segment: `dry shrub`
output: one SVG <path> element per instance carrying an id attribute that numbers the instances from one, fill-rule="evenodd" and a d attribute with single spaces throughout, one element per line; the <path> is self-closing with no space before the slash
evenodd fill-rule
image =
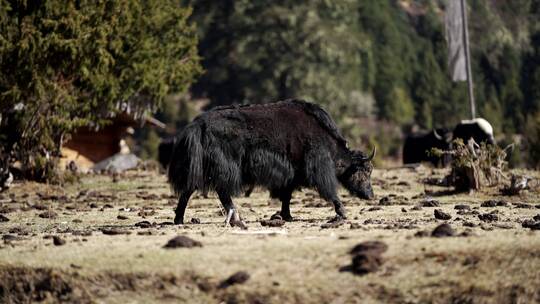
<path id="1" fill-rule="evenodd" d="M 439 149 L 433 149 L 432 153 L 437 156 L 451 155 L 451 172 L 448 178 L 449 184 L 454 186 L 459 191 L 479 190 L 484 187 L 489 187 L 498 186 L 508 179 L 503 172 L 508 169 L 507 152 L 514 145 L 510 145 L 503 149 L 495 145 L 478 144 L 471 138 L 466 145 L 460 138 L 453 141 L 451 150 L 443 151 Z"/>

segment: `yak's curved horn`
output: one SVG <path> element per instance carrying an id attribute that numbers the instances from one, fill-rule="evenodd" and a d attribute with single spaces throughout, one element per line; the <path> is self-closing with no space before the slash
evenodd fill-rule
<path id="1" fill-rule="evenodd" d="M 353 160 L 362 161 L 370 161 L 375 157 L 376 153 L 376 148 L 375 145 L 370 156 L 366 157 L 358 156 L 353 156 Z"/>
<path id="2" fill-rule="evenodd" d="M 374 146 L 371 154 L 371 155 L 366 159 L 370 161 L 375 157 L 376 153 L 377 149 L 376 151 L 376 146 Z"/>
<path id="3" fill-rule="evenodd" d="M 433 129 L 433 133 L 436 138 L 436 139 L 440 140 L 444 140 L 443 136 L 439 135 L 436 130 L 437 129 Z"/>

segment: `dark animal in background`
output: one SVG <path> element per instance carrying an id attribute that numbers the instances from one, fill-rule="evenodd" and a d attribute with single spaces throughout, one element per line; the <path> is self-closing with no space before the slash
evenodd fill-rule
<path id="1" fill-rule="evenodd" d="M 229 216 L 234 215 L 231 225 L 243 225 L 239 215 L 235 208 L 231 198 L 252 185 L 258 185 L 269 189 L 272 198 L 279 198 L 282 203 L 280 216 L 287 221 L 292 220 L 289 206 L 293 191 L 301 187 L 308 187 L 316 189 L 322 198 L 333 203 L 336 214 L 335 221 L 346 217 L 344 207 L 337 195 L 336 189 L 339 182 L 354 195 L 366 199 L 374 198 L 370 180 L 372 168 L 371 159 L 375 156 L 375 151 L 369 156 L 359 151 L 350 151 L 345 140 L 340 134 L 335 123 L 326 112 L 317 105 L 299 100 L 288 100 L 269 104 L 218 107 L 197 117 L 179 134 L 175 144 L 168 172 L 169 182 L 179 199 L 174 221 L 177 225 L 183 223 L 184 214 L 190 197 L 194 191 L 208 189 L 216 191 L 222 204 Z"/>
<path id="2" fill-rule="evenodd" d="M 447 162 L 446 158 L 429 154 L 432 148 L 437 148 L 442 150 L 446 150 L 450 147 L 451 133 L 446 129 L 440 128 L 427 132 L 421 132 L 408 135 L 405 140 L 402 156 L 403 156 L 403 163 L 408 164 L 425 162 L 429 162 L 436 166 L 445 166 Z"/>
<path id="3" fill-rule="evenodd" d="M 496 142 L 493 133 L 493 129 L 490 123 L 486 120 L 482 118 L 477 118 L 472 120 L 464 120 L 455 127 L 453 131 L 453 139 L 461 138 L 465 144 L 466 144 L 470 138 L 473 138 L 475 142 L 479 144 L 483 142 L 494 145 Z"/>

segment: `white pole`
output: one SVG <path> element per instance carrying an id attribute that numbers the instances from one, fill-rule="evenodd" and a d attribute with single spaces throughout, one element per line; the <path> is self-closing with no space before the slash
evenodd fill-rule
<path id="1" fill-rule="evenodd" d="M 467 11 L 466 13 L 467 7 L 466 0 L 461 0 L 462 15 L 464 35 L 463 34 L 465 53 L 465 57 L 467 69 L 468 94 L 470 103 L 471 115 L 472 119 L 476 118 L 476 109 L 474 96 L 472 76 L 471 65 L 470 61 L 469 39 L 468 28 L 467 15 Z"/>

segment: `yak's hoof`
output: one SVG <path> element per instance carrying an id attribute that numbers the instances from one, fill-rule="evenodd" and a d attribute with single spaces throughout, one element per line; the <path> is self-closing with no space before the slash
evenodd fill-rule
<path id="1" fill-rule="evenodd" d="M 292 222 L 293 220 L 293 218 L 290 214 L 286 215 L 282 215 L 279 211 L 272 215 L 270 219 L 273 220 L 283 220 L 288 222 Z"/>
<path id="2" fill-rule="evenodd" d="M 175 217 L 174 222 L 175 225 L 180 225 L 184 224 L 183 218 Z"/>
<path id="3" fill-rule="evenodd" d="M 246 224 L 241 220 L 231 220 L 230 223 L 231 227 L 238 227 L 242 229 L 243 230 L 247 230 L 248 228 Z"/>
<path id="4" fill-rule="evenodd" d="M 336 215 L 336 216 L 329 220 L 328 223 L 335 223 L 343 221 L 347 219 L 346 216 Z"/>

